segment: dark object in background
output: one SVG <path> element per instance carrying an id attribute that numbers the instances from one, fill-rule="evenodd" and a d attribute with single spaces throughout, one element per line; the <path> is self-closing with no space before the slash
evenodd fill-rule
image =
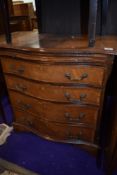
<path id="1" fill-rule="evenodd" d="M 42 33 L 48 33 L 68 35 L 79 35 L 86 34 L 88 33 L 89 5 L 89 1 L 85 0 L 63 0 L 51 0 L 51 4 L 49 0 L 35 0 L 37 6 L 38 24 L 39 32 Z M 117 34 L 117 30 L 116 11 L 117 1 L 115 0 L 112 1 L 108 0 L 102 0 L 104 1 L 99 0 L 98 3 L 98 12 L 97 19 L 96 32 L 97 34 L 106 35 L 106 34 L 113 35 Z M 9 25 L 5 23 L 8 26 L 6 31 L 7 37 L 8 42 L 10 42 L 10 32 Z M 4 0 L 0 0 L 1 4 L 7 2 L 7 0 L 3 1 Z M 93 29 L 93 38 L 95 33 L 95 29 Z M 8 20 L 8 15 L 7 17 L 5 13 L 5 15 Z"/>
<path id="2" fill-rule="evenodd" d="M 80 35 L 88 33 L 89 37 L 89 45 L 90 47 L 94 46 L 95 42 L 96 27 L 97 9 L 98 4 L 97 0 L 90 0 L 90 3 L 88 1 L 84 0 L 85 1 L 75 0 L 70 1 L 72 0 L 67 1 L 57 0 L 46 1 L 46 0 L 41 1 L 35 0 L 36 4 L 36 9 L 38 26 L 38 30 L 42 33 L 62 34 L 63 35 Z M 87 24 L 88 19 L 89 17 L 89 31 L 88 28 L 88 22 Z M 90 4 L 90 8 L 89 7 Z"/>
<path id="3" fill-rule="evenodd" d="M 80 5 L 80 0 L 50 0 L 39 0 L 41 1 L 35 0 L 37 1 L 37 9 L 40 10 L 40 8 L 41 8 L 41 11 L 39 11 L 39 20 L 40 18 L 39 22 L 41 22 L 41 28 L 40 33 L 44 33 L 61 34 L 72 35 L 81 34 L 81 30 L 80 25 L 81 21 L 80 16 L 80 10 L 81 12 Z"/>
<path id="4" fill-rule="evenodd" d="M 6 39 L 7 43 L 11 43 L 11 38 L 12 40 L 11 35 L 10 26 L 10 22 L 9 13 L 10 15 L 8 5 L 8 0 L 0 0 L 0 10 L 2 14 L 2 18 L 3 28 L 5 31 Z"/>
<path id="5" fill-rule="evenodd" d="M 40 33 L 53 33 L 58 34 L 75 35 L 79 35 L 86 34 L 88 33 L 88 29 L 89 9 L 89 0 L 50 0 L 35 0 L 37 4 L 38 10 L 37 8 L 39 19 L 39 25 Z M 98 9 L 96 30 L 96 34 L 99 35 L 116 35 L 117 33 L 117 26 L 116 13 L 117 1 L 115 0 L 112 1 L 108 0 L 98 0 Z"/>
<path id="6" fill-rule="evenodd" d="M 89 7 L 89 32 L 88 30 L 89 38 L 89 47 L 93 47 L 95 43 L 96 29 L 96 25 L 97 13 L 98 1 L 96 0 L 90 0 Z"/>

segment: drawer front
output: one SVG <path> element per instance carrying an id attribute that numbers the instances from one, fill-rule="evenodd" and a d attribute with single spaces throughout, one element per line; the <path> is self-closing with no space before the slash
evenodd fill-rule
<path id="1" fill-rule="evenodd" d="M 5 73 L 9 73 L 13 74 L 30 79 L 36 80 L 44 82 L 59 83 L 75 83 L 88 84 L 96 86 L 102 86 L 104 78 L 105 69 L 106 68 L 102 67 L 86 65 L 52 65 L 40 64 L 28 62 L 20 61 L 9 59 L 2 59 L 3 70 Z"/>
<path id="2" fill-rule="evenodd" d="M 98 116 L 98 108 L 94 107 L 84 106 L 75 105 L 71 105 L 55 104 L 47 102 L 42 102 L 36 99 L 26 96 L 14 91 L 10 91 L 9 93 L 12 105 L 23 111 L 25 111 L 29 113 L 30 114 L 37 116 L 43 120 L 46 120 L 54 122 L 67 123 L 83 124 L 88 126 L 91 127 L 96 128 L 96 123 Z"/>
<path id="3" fill-rule="evenodd" d="M 89 87 L 84 88 L 82 87 L 58 86 L 46 84 L 37 83 L 22 79 L 11 76 L 6 76 L 5 75 L 8 88 L 15 90 L 28 95 L 44 100 L 57 102 L 74 103 L 78 103 L 78 102 L 86 104 L 90 104 L 99 105 L 100 103 L 101 95 L 101 91 L 100 89 L 92 88 L 87 88 Z"/>
<path id="4" fill-rule="evenodd" d="M 66 141 L 75 140 L 81 140 L 85 141 L 92 142 L 94 141 L 95 131 L 95 130 L 88 128 L 80 127 L 73 125 L 63 124 L 48 122 L 39 120 L 33 116 L 29 115 L 25 112 L 17 111 L 16 110 L 14 111 L 15 117 L 15 123 L 23 125 L 28 128 L 28 129 L 37 133 L 40 135 L 49 139 L 49 138 L 53 140 L 62 140 Z"/>

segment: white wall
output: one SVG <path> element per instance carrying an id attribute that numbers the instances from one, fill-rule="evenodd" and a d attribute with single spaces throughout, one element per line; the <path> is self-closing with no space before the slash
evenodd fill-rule
<path id="1" fill-rule="evenodd" d="M 35 0 L 22 0 L 25 2 L 32 2 L 34 6 L 35 9 Z"/>
<path id="2" fill-rule="evenodd" d="M 32 2 L 34 6 L 34 10 L 35 8 L 35 0 L 22 0 L 25 2 Z M 12 0 L 15 1 L 19 1 L 17 0 Z"/>

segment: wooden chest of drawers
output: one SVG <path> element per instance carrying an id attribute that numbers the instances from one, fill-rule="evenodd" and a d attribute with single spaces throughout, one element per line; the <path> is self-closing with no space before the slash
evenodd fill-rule
<path id="1" fill-rule="evenodd" d="M 88 54 L 84 52 L 79 54 L 58 52 L 52 51 L 54 52 L 47 53 L 42 50 L 35 51 L 30 54 L 30 50 L 14 50 L 10 49 L 8 52 L 6 48 L 6 52 L 3 51 L 0 53 L 1 57 L 1 61 L 6 82 L 8 90 L 11 103 L 13 108 L 14 116 L 14 127 L 20 130 L 25 131 L 30 131 L 50 140 L 58 141 L 67 143 L 86 144 L 94 146 L 94 145 L 98 145 L 99 140 L 100 124 L 106 84 L 110 74 L 113 61 L 113 56 L 109 56 L 105 54 Z"/>

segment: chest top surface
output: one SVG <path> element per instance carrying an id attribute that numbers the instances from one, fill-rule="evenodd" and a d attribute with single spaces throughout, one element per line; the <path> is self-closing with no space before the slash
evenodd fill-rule
<path id="1" fill-rule="evenodd" d="M 87 37 L 75 36 L 67 36 L 42 34 L 39 35 L 37 30 L 32 31 L 34 32 L 16 32 L 11 35 L 13 35 L 13 39 L 12 44 L 6 44 L 4 37 L 3 35 L 0 39 L 0 51 L 8 50 L 13 51 L 18 50 L 16 51 L 21 51 L 25 52 L 29 51 L 33 53 L 33 52 L 42 53 L 49 53 L 47 54 L 55 53 L 74 54 L 79 54 L 81 53 L 88 54 L 92 53 L 112 55 L 117 55 L 117 37 L 113 36 L 97 37 L 95 47 L 92 48 L 88 47 L 88 44 Z"/>

